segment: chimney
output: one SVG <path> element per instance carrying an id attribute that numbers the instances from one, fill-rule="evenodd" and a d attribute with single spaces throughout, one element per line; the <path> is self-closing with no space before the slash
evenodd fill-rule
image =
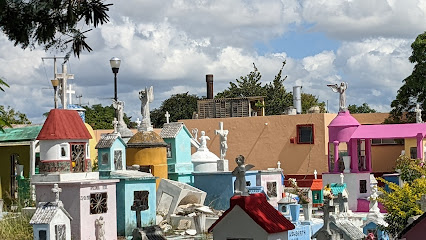
<path id="1" fill-rule="evenodd" d="M 302 113 L 301 96 L 301 86 L 294 86 L 293 89 L 293 104 L 296 109 L 297 114 L 301 114 Z"/>
<path id="2" fill-rule="evenodd" d="M 213 99 L 213 74 L 208 74 L 206 75 L 207 91 L 207 99 Z"/>

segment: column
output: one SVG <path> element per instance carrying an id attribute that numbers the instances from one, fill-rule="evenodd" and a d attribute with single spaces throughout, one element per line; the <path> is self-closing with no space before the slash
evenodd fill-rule
<path id="1" fill-rule="evenodd" d="M 339 155 L 339 141 L 335 141 L 333 142 L 334 146 L 334 171 L 332 172 L 336 173 L 339 172 L 339 161 L 338 163 Z"/>
<path id="2" fill-rule="evenodd" d="M 367 170 L 370 172 L 372 172 L 371 149 L 371 139 L 365 139 L 365 148 L 366 160 Z"/>
<path id="3" fill-rule="evenodd" d="M 424 162 L 423 149 L 423 137 L 422 133 L 418 133 L 416 137 L 417 141 L 417 157 L 419 160 L 420 158 L 422 162 Z"/>
<path id="4" fill-rule="evenodd" d="M 359 171 L 359 167 L 358 160 L 359 162 L 358 155 L 358 143 L 357 139 L 351 139 L 348 144 L 348 152 L 351 154 L 349 154 L 351 157 L 351 173 L 358 173 Z M 350 152 L 349 150 L 350 148 Z"/>

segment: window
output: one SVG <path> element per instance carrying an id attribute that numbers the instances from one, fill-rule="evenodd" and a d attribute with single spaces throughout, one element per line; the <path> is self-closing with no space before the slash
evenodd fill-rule
<path id="1" fill-rule="evenodd" d="M 315 193 L 314 196 L 314 200 L 319 200 L 320 198 L 320 194 L 319 193 Z"/>
<path id="2" fill-rule="evenodd" d="M 171 143 L 167 143 L 167 158 L 172 158 L 172 152 Z"/>
<path id="3" fill-rule="evenodd" d="M 108 208 L 107 207 L 107 193 L 105 192 L 101 193 L 94 193 L 90 194 L 90 214 L 99 214 L 106 213 Z"/>
<path id="4" fill-rule="evenodd" d="M 60 144 L 60 159 L 67 159 L 69 156 L 69 145 L 66 143 L 62 143 L 64 144 Z"/>
<path id="5" fill-rule="evenodd" d="M 114 153 L 114 162 L 115 170 L 122 170 L 122 150 L 115 150 Z"/>
<path id="6" fill-rule="evenodd" d="M 134 199 L 132 207 L 131 205 L 131 210 L 136 211 L 144 211 L 148 209 L 149 209 L 148 200 L 149 192 L 147 191 L 134 191 Z"/>
<path id="7" fill-rule="evenodd" d="M 55 240 L 66 240 L 66 228 L 65 224 L 60 224 L 62 225 L 55 225 L 55 232 L 56 236 Z"/>
<path id="8" fill-rule="evenodd" d="M 392 145 L 396 144 L 403 145 L 404 143 L 404 139 L 372 139 L 372 145 Z"/>
<path id="9" fill-rule="evenodd" d="M 335 150 L 334 145 L 333 143 L 329 143 L 329 171 L 332 172 L 334 171 L 334 163 L 335 165 L 334 158 Z"/>
<path id="10" fill-rule="evenodd" d="M 365 180 L 360 180 L 360 193 L 367 193 L 367 181 Z"/>
<path id="11" fill-rule="evenodd" d="M 410 147 L 410 158 L 413 159 L 417 159 L 417 147 Z"/>
<path id="12" fill-rule="evenodd" d="M 277 183 L 275 182 L 267 182 L 267 193 L 268 197 L 277 197 Z"/>
<path id="13" fill-rule="evenodd" d="M 71 159 L 73 167 L 73 172 L 84 172 L 86 168 L 85 163 L 85 144 L 72 144 L 71 147 Z"/>
<path id="14" fill-rule="evenodd" d="M 308 124 L 304 125 L 297 125 L 297 143 L 300 144 L 313 144 L 314 142 L 314 125 L 312 124 Z"/>
<path id="15" fill-rule="evenodd" d="M 46 230 L 40 230 L 39 233 L 39 240 L 47 240 L 47 234 Z"/>
<path id="16" fill-rule="evenodd" d="M 102 162 L 101 160 L 102 165 L 108 165 L 109 163 L 109 154 L 107 153 L 102 153 Z"/>

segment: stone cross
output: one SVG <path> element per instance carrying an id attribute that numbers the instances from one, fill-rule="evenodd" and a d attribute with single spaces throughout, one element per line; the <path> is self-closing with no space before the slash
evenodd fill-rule
<path id="1" fill-rule="evenodd" d="M 57 73 L 55 74 L 55 78 L 59 79 L 60 81 L 59 91 L 58 92 L 61 99 L 61 103 L 63 107 L 63 109 L 67 109 L 67 98 L 66 94 L 67 86 L 67 80 L 70 79 L 74 79 L 74 75 L 72 74 L 68 74 L 67 72 L 67 68 L 66 64 L 62 64 L 62 73 Z"/>
<path id="2" fill-rule="evenodd" d="M 344 184 L 344 174 L 342 173 L 340 173 L 340 183 L 343 184 Z"/>
<path id="3" fill-rule="evenodd" d="M 331 88 L 333 92 L 337 92 L 340 94 L 339 101 L 339 112 L 344 112 L 347 110 L 346 103 L 346 96 L 345 92 L 347 88 L 348 84 L 346 82 L 342 82 L 340 85 L 340 86 L 337 84 L 328 84 L 327 86 Z"/>
<path id="4" fill-rule="evenodd" d="M 420 200 L 417 201 L 417 203 L 421 205 L 421 210 L 424 212 L 426 212 L 426 195 L 422 195 L 420 199 Z"/>
<path id="5" fill-rule="evenodd" d="M 114 120 L 112 122 L 114 129 L 114 133 L 117 133 L 117 128 L 119 121 L 118 123 L 117 118 L 114 118 Z"/>
<path id="6" fill-rule="evenodd" d="M 324 225 L 327 231 L 328 229 L 329 231 L 330 215 L 330 211 L 334 211 L 334 206 L 330 206 L 330 200 L 328 199 L 324 199 L 323 212 L 324 213 L 323 216 Z"/>
<path id="7" fill-rule="evenodd" d="M 338 200 L 339 209 L 339 213 L 343 213 L 348 211 L 347 210 L 345 206 L 345 203 L 347 203 L 347 198 L 344 198 L 342 193 L 339 193 L 338 195 L 337 202 Z"/>
<path id="8" fill-rule="evenodd" d="M 317 179 L 317 170 L 315 168 L 314 173 L 314 178 Z"/>
<path id="9" fill-rule="evenodd" d="M 169 119 L 170 115 L 168 111 L 166 111 L 165 115 L 166 119 L 166 123 L 169 123 Z"/>
<path id="10" fill-rule="evenodd" d="M 281 162 L 279 160 L 277 163 L 277 168 L 280 169 L 282 168 L 279 166 L 281 166 Z"/>
<path id="11" fill-rule="evenodd" d="M 141 124 L 141 122 L 139 118 L 137 118 L 135 122 L 137 124 L 137 128 L 138 130 Z"/>
<path id="12" fill-rule="evenodd" d="M 226 153 L 228 148 L 227 144 L 227 140 L 228 130 L 224 130 L 223 127 L 223 122 L 219 122 L 219 130 L 215 130 L 215 134 L 218 135 L 220 135 L 220 159 L 223 160 L 225 159 Z"/>
<path id="13" fill-rule="evenodd" d="M 62 189 L 58 187 L 58 185 L 59 184 L 55 183 L 53 188 L 51 190 L 55 195 L 55 201 L 56 203 L 60 201 L 59 199 L 59 195 L 61 191 L 62 193 Z"/>
<path id="14" fill-rule="evenodd" d="M 75 92 L 76 91 L 72 90 L 72 84 L 70 84 L 68 90 L 67 88 L 66 92 L 69 96 L 68 95 L 69 100 L 69 104 L 72 104 L 72 94 L 75 94 Z"/>
<path id="15" fill-rule="evenodd" d="M 420 109 L 420 105 L 418 104 L 416 104 L 416 109 L 414 110 L 416 114 L 416 123 L 423 123 L 422 116 L 422 110 Z"/>

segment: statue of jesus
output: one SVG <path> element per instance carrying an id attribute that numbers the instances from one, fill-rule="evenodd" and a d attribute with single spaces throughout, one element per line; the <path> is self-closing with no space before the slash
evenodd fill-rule
<path id="1" fill-rule="evenodd" d="M 327 86 L 331 88 L 333 92 L 337 92 L 340 94 L 339 103 L 339 112 L 344 112 L 347 110 L 346 103 L 346 96 L 345 92 L 347 88 L 348 84 L 346 82 L 342 82 L 340 85 L 340 86 L 337 84 L 328 84 Z"/>

